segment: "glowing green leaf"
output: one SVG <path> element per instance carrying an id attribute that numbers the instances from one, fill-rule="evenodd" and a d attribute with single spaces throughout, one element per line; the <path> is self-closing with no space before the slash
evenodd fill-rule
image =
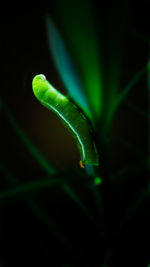
<path id="1" fill-rule="evenodd" d="M 27 148 L 32 155 L 37 160 L 41 167 L 45 170 L 47 174 L 52 174 L 56 173 L 55 171 L 49 164 L 45 159 L 40 153 L 37 149 L 30 141 L 21 129 L 19 125 L 14 118 L 7 107 L 7 106 L 1 98 L 1 100 L 2 104 L 7 116 L 10 123 Z M 61 188 L 67 193 L 70 198 L 75 201 L 78 206 L 83 210 L 83 213 L 86 209 L 88 211 L 85 206 L 77 195 L 74 193 L 72 189 L 68 186 L 68 188 L 66 188 L 65 186 Z M 86 213 L 91 220 L 92 216 L 89 211 Z M 74 197 L 75 195 L 77 196 L 75 197 Z M 67 189 L 69 188 L 69 190 Z"/>
<path id="2" fill-rule="evenodd" d="M 91 118 L 91 114 L 88 106 L 87 101 L 83 87 L 78 73 L 74 66 L 72 61 L 66 48 L 62 38 L 55 25 L 51 18 L 47 15 L 46 18 L 46 24 L 47 34 L 49 45 L 54 62 L 56 67 L 65 86 L 68 92 L 71 97 L 78 105 L 83 111 L 86 115 L 87 117 Z"/>
<path id="3" fill-rule="evenodd" d="M 79 0 L 73 1 L 64 0 L 62 1 L 58 1 L 56 7 L 57 13 L 59 17 L 60 23 L 65 33 L 65 37 L 64 39 L 67 45 L 71 51 L 73 56 L 73 59 L 80 70 L 81 76 L 86 93 L 89 104 L 94 118 L 99 118 L 101 113 L 102 105 L 102 91 L 101 76 L 99 50 L 99 46 L 97 40 L 96 28 L 95 27 L 90 4 L 89 1 L 86 1 L 86 5 L 83 1 L 77 1 Z M 59 9 L 57 8 L 59 5 Z"/>
<path id="4" fill-rule="evenodd" d="M 81 160 L 83 164 L 95 165 L 99 166 L 99 159 L 97 150 L 91 132 L 90 126 L 86 118 L 79 110 L 77 106 L 70 101 L 67 97 L 62 94 L 49 83 L 46 78 L 43 74 L 39 74 L 34 77 L 32 83 L 33 91 L 37 99 L 47 108 L 52 111 L 61 119 L 64 124 L 70 131 L 75 139 L 76 139 L 81 156 Z"/>

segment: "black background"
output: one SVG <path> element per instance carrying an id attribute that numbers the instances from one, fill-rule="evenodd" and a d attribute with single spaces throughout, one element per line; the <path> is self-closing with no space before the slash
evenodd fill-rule
<path id="1" fill-rule="evenodd" d="M 37 217 L 29 207 L 27 198 L 19 198 L 2 202 L 0 206 L 0 242 L 1 246 L 0 259 L 2 266 L 34 266 L 38 265 L 45 266 L 101 266 L 103 261 L 108 261 L 108 266 L 147 266 L 150 260 L 149 241 L 150 243 L 149 226 L 150 222 L 149 217 L 149 197 L 141 203 L 118 235 L 113 235 L 107 239 L 99 238 L 97 231 L 80 210 L 59 187 L 34 195 L 36 202 L 61 230 L 64 234 L 77 248 L 72 254 L 57 238 L 52 230 Z M 80 156 L 74 141 L 68 132 L 54 115 L 45 110 L 35 99 L 32 92 L 32 78 L 38 73 L 44 73 L 55 87 L 65 93 L 65 89 L 55 68 L 49 50 L 46 36 L 44 16 L 46 11 L 55 18 L 53 2 L 43 2 L 39 5 L 32 6 L 22 3 L 22 7 L 3 7 L 1 11 L 1 36 L 0 40 L 1 54 L 1 95 L 24 131 L 54 167 L 60 171 L 67 170 L 72 173 L 76 170 L 80 172 L 78 163 Z M 126 102 L 122 105 L 114 120 L 113 129 L 113 135 L 122 137 L 112 139 L 111 146 L 112 171 L 114 173 L 147 156 L 148 152 L 148 121 L 147 117 L 148 105 L 147 75 L 144 75 L 128 97 Z M 128 26 L 125 39 L 120 90 L 124 87 L 137 71 L 147 64 L 149 56 L 149 20 L 150 6 L 148 1 L 142 1 L 137 3 L 129 3 L 129 9 Z M 44 172 L 30 155 L 11 127 L 1 105 L 0 109 L 1 161 L 13 174 L 19 181 L 23 182 L 46 177 Z M 113 202 L 112 221 L 107 221 L 107 225 L 119 229 L 119 220 L 135 200 L 140 198 L 141 193 L 148 180 L 148 173 L 142 170 L 132 179 L 128 176 L 126 181 L 112 184 L 112 194 Z M 94 201 L 87 187 L 82 187 L 78 184 L 75 189 L 95 215 L 95 208 Z M 99 14 L 103 14 L 102 20 L 106 21 L 107 12 L 106 6 L 99 11 L 97 2 L 93 2 L 96 24 L 99 28 Z M 1 190 L 9 187 L 3 176 L 0 182 Z M 142 111 L 138 112 L 130 107 L 131 102 Z M 83 255 L 83 260 L 78 259 L 79 254 Z M 122 140 L 126 140 L 131 146 L 126 145 Z M 108 200 L 112 202 L 108 193 Z M 113 8 L 121 8 L 114 5 Z"/>

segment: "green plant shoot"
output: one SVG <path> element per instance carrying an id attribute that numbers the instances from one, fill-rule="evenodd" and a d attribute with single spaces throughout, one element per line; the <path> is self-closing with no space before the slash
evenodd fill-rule
<path id="1" fill-rule="evenodd" d="M 76 140 L 78 145 L 81 156 L 80 166 L 83 167 L 85 166 L 82 164 L 95 165 L 99 165 L 99 161 L 96 146 L 93 140 L 92 135 L 92 131 L 90 126 L 84 114 L 80 112 L 77 106 L 73 103 L 65 96 L 59 92 L 47 81 L 45 76 L 41 74 L 35 76 L 32 83 L 33 91 L 37 99 L 46 107 L 54 112 L 63 122 L 72 134 Z"/>

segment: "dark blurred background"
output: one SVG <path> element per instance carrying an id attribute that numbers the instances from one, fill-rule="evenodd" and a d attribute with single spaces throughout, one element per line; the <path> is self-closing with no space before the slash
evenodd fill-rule
<path id="1" fill-rule="evenodd" d="M 140 198 L 142 190 L 148 182 L 148 172 L 142 169 L 131 179 L 130 175 L 116 183 L 112 183 L 114 203 L 113 217 L 114 221 L 109 223 L 119 228 L 119 221 L 121 216 L 135 199 L 139 199 L 139 205 L 131 218 L 117 236 L 114 235 L 109 244 L 97 235 L 97 231 L 78 207 L 60 188 L 51 189 L 35 194 L 34 198 L 42 211 L 47 214 L 45 221 L 50 219 L 78 249 L 73 253 L 68 250 L 57 237 L 51 227 L 34 214 L 32 207 L 33 203 L 29 206 L 30 199 L 18 198 L 10 200 L 2 200 L 0 207 L 0 266 L 63 266 L 102 266 L 103 259 L 109 257 L 108 266 L 147 266 L 150 260 L 149 245 L 150 238 L 149 227 L 149 214 L 150 210 L 148 197 L 142 203 Z M 21 127 L 30 139 L 58 172 L 66 171 L 70 173 L 81 172 L 79 165 L 80 156 L 74 140 L 55 115 L 45 109 L 35 98 L 32 92 L 32 80 L 35 74 L 44 73 L 49 81 L 62 92 L 67 93 L 52 60 L 47 41 L 45 26 L 45 13 L 50 14 L 54 19 L 57 14 L 56 3 L 46 1 L 38 5 L 32 6 L 23 4 L 22 8 L 12 8 L 2 7 L 1 12 L 1 34 L 0 38 L 1 58 L 1 89 L 0 94 Z M 117 173 L 121 170 L 147 157 L 148 153 L 148 73 L 145 73 L 133 89 L 119 109 L 114 120 L 110 154 L 113 173 Z M 149 57 L 149 23 L 150 5 L 149 1 L 142 1 L 134 4 L 129 2 L 128 23 L 124 44 L 120 91 L 142 67 L 147 64 Z M 0 146 L 0 160 L 3 165 L 18 181 L 23 182 L 44 178 L 46 175 L 18 137 L 8 120 L 1 104 L 0 107 L 0 135 L 1 139 Z M 98 29 L 102 28 L 100 22 L 104 21 L 104 30 L 107 22 L 107 30 L 109 31 L 109 19 L 106 6 L 99 10 L 98 3 L 93 1 L 93 10 Z M 87 187 L 77 185 L 75 189 L 95 215 L 95 204 Z M 1 191 L 10 187 L 3 174 L 1 174 L 0 185 Z M 83 257 L 83 261 L 78 259 L 78 250 Z M 114 4 L 110 10 L 118 8 L 122 12 L 121 8 Z"/>

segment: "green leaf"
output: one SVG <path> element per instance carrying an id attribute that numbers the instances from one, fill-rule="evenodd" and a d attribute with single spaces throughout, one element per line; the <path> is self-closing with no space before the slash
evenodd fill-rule
<path id="1" fill-rule="evenodd" d="M 69 95 L 74 101 L 83 111 L 87 117 L 91 118 L 91 113 L 88 105 L 87 100 L 84 89 L 83 90 L 83 85 L 80 79 L 79 74 L 72 61 L 62 38 L 58 30 L 49 15 L 46 15 L 45 20 L 46 24 L 47 36 L 49 46 L 53 60 L 60 76 L 66 88 Z"/>
<path id="2" fill-rule="evenodd" d="M 55 9 L 59 19 L 59 22 L 65 34 L 65 38 L 64 39 L 67 46 L 73 57 L 73 60 L 78 68 L 79 68 L 84 87 L 87 97 L 93 116 L 95 119 L 100 117 L 102 106 L 102 91 L 101 74 L 99 58 L 99 46 L 97 42 L 97 34 L 92 15 L 91 8 L 89 1 L 85 1 L 87 2 L 77 0 L 75 1 L 62 0 L 56 2 L 56 6 L 54 2 Z"/>
<path id="3" fill-rule="evenodd" d="M 56 173 L 56 172 L 51 166 L 45 159 L 37 149 L 28 138 L 21 129 L 19 125 L 15 119 L 10 112 L 7 106 L 2 99 L 1 99 L 3 106 L 4 109 L 8 119 L 11 125 L 14 129 L 20 138 L 23 143 L 24 143 L 28 150 L 31 154 L 37 161 L 40 165 L 44 169 L 47 174 L 52 175 Z M 73 190 L 70 186 L 62 186 L 62 190 L 74 201 L 89 218 L 93 223 L 95 220 L 91 214 L 82 202 L 79 197 Z"/>

